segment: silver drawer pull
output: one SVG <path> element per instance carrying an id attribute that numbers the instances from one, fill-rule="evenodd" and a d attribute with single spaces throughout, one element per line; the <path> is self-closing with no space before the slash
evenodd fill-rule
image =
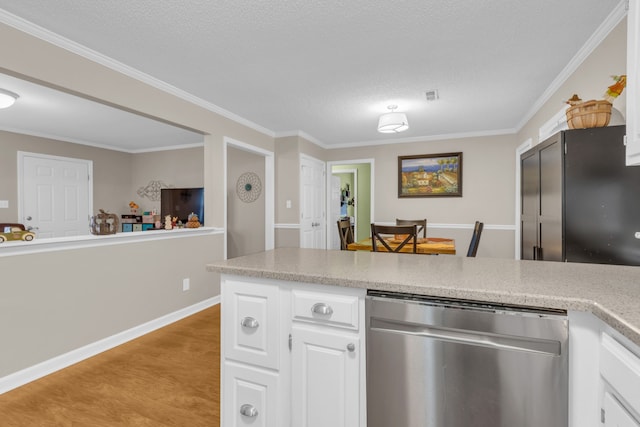
<path id="1" fill-rule="evenodd" d="M 251 317 L 246 317 L 241 320 L 241 326 L 247 328 L 254 329 L 259 327 L 259 322 L 255 319 Z"/>
<path id="2" fill-rule="evenodd" d="M 317 314 L 326 315 L 330 315 L 333 313 L 333 309 L 331 307 L 324 303 L 317 303 L 313 305 L 311 309 L 312 313 Z"/>
<path id="3" fill-rule="evenodd" d="M 243 404 L 240 409 L 240 414 L 244 416 L 253 418 L 258 416 L 258 411 L 253 405 L 249 404 Z"/>

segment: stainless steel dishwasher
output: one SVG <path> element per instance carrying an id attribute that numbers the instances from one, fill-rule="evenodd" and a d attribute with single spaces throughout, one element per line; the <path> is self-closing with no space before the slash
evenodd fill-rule
<path id="1" fill-rule="evenodd" d="M 511 307 L 464 301 L 438 300 L 417 296 L 369 291 L 366 302 L 367 336 L 367 427 L 568 427 L 568 322 L 565 312 L 521 307 Z"/>

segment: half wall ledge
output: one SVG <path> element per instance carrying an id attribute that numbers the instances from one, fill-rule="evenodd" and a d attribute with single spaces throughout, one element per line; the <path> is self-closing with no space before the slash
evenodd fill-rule
<path id="1" fill-rule="evenodd" d="M 219 234 L 224 235 L 224 229 L 215 227 L 202 227 L 193 229 L 188 228 L 169 230 L 154 230 L 119 233 L 99 236 L 91 234 L 87 235 L 56 238 L 36 239 L 29 242 L 17 241 L 8 241 L 0 244 L 0 257 L 35 254 L 36 253 L 48 252 L 102 246 L 144 242 L 155 240 L 159 240 L 181 238 L 186 238 Z"/>

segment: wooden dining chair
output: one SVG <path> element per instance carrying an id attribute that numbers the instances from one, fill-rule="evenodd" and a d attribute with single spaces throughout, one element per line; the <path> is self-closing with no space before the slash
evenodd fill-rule
<path id="1" fill-rule="evenodd" d="M 348 244 L 353 243 L 354 239 L 353 231 L 351 225 L 349 218 L 344 220 L 338 220 L 337 223 L 340 240 L 341 250 L 348 250 Z"/>
<path id="2" fill-rule="evenodd" d="M 408 243 L 412 246 L 412 252 L 417 254 L 417 225 L 392 226 L 380 225 L 373 223 L 371 225 L 372 252 L 378 252 L 377 244 L 378 242 L 389 252 L 401 252 L 402 248 Z M 390 245 L 384 238 L 383 235 L 391 235 L 401 237 L 398 245 L 394 247 Z"/>
<path id="3" fill-rule="evenodd" d="M 422 232 L 424 238 L 426 238 L 427 224 L 427 219 L 417 220 L 408 220 L 400 219 L 396 218 L 396 225 L 414 225 L 414 224 L 418 226 L 418 227 L 417 231 L 419 235 Z"/>
<path id="4" fill-rule="evenodd" d="M 478 221 L 475 222 L 474 230 L 472 236 L 467 254 L 467 257 L 475 257 L 478 249 L 479 243 L 483 228 L 483 223 Z"/>

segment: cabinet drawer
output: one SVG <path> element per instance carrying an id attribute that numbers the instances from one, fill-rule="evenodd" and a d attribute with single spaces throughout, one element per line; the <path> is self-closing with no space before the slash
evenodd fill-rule
<path id="1" fill-rule="evenodd" d="M 256 427 L 266 427 L 282 425 L 278 418 L 278 399 L 280 394 L 279 379 L 278 374 L 251 367 L 225 362 L 224 367 L 224 387 L 221 405 L 222 410 L 221 425 L 227 427 L 249 426 Z"/>
<path id="2" fill-rule="evenodd" d="M 603 403 L 604 414 L 605 418 L 604 425 L 606 427 L 640 427 L 638 423 L 610 393 L 605 392 Z"/>
<path id="3" fill-rule="evenodd" d="M 334 293 L 317 292 L 293 289 L 292 294 L 293 316 L 294 320 L 310 321 L 316 323 L 327 324 L 340 327 L 357 330 L 359 326 L 358 322 L 359 316 L 359 297 L 352 295 L 345 295 Z"/>
<path id="4" fill-rule="evenodd" d="M 601 365 L 600 370 L 602 376 L 623 400 L 630 410 L 640 415 L 640 358 L 634 354 L 610 336 L 606 334 L 602 334 L 602 340 L 600 360 Z"/>
<path id="5" fill-rule="evenodd" d="M 222 314 L 225 327 L 222 332 L 223 338 L 223 356 L 227 358 L 273 369 L 278 369 L 279 305 L 279 291 L 278 286 L 243 282 L 231 280 L 224 280 L 222 291 Z"/>

